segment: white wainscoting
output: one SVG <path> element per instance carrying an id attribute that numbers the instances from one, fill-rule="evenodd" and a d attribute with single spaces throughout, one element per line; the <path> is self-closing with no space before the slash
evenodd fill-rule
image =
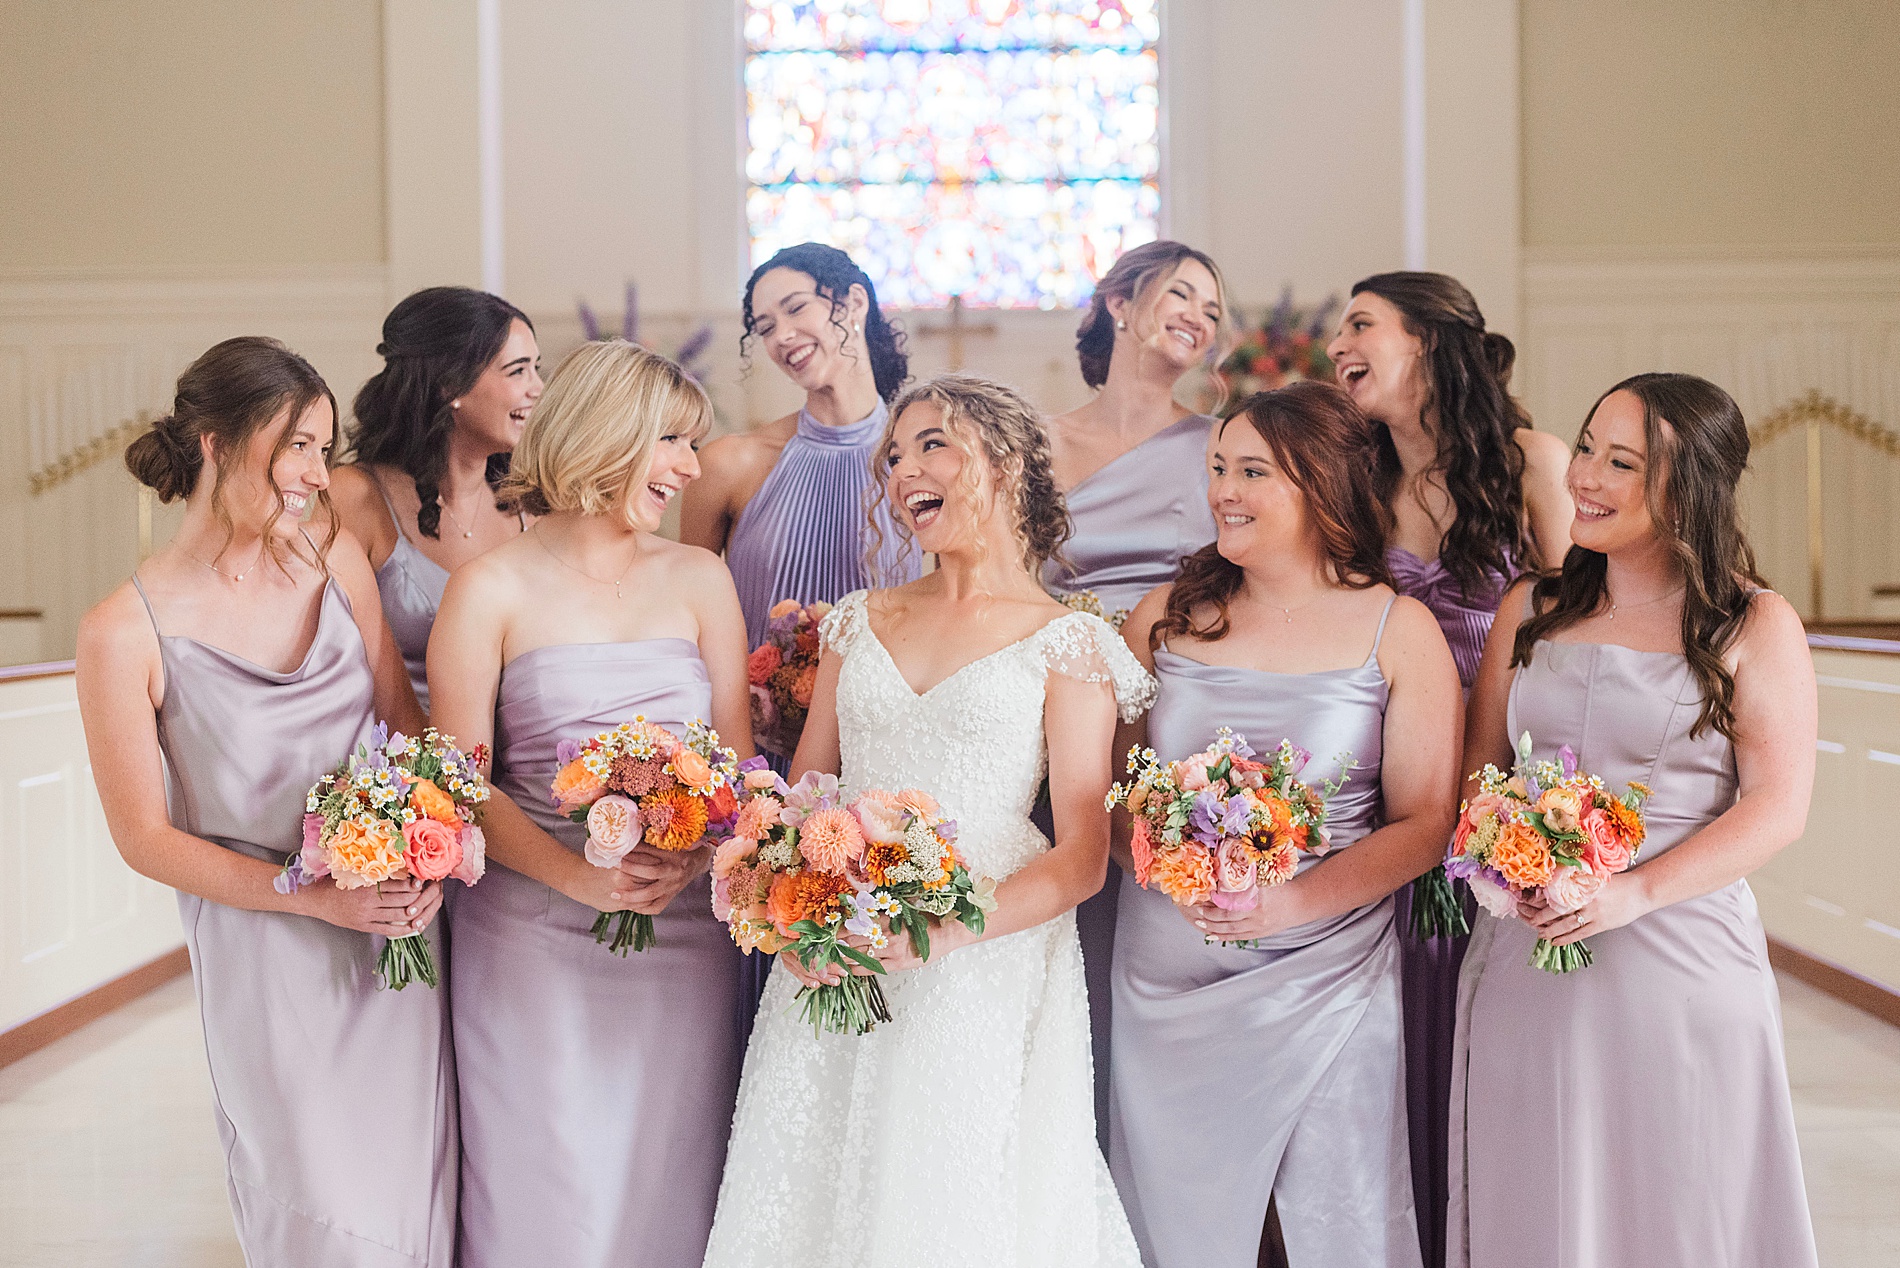
<path id="1" fill-rule="evenodd" d="M 1900 256 L 1819 252 L 1744 258 L 1700 253 L 1638 259 L 1530 253 L 1525 267 L 1520 392 L 1540 427 L 1571 440 L 1597 395 L 1624 377 L 1649 370 L 1685 371 L 1707 377 L 1732 393 L 1752 425 L 1815 389 L 1900 433 Z M 1900 463 L 1838 432 L 1824 439 L 1827 617 L 1872 616 L 1875 586 L 1900 582 Z M 1805 438 L 1798 427 L 1754 453 L 1743 504 L 1765 576 L 1807 613 Z"/>
<path id="2" fill-rule="evenodd" d="M 178 373 L 215 341 L 241 334 L 273 335 L 304 355 L 326 376 L 346 416 L 354 391 L 381 363 L 373 353 L 386 301 L 385 268 L 381 264 L 284 274 L 201 277 L 134 277 L 59 271 L 0 274 L 0 608 L 41 608 L 45 614 L 36 660 L 70 658 L 79 615 L 129 573 L 137 560 L 137 490 L 116 456 L 36 497 L 28 489 L 28 475 L 142 412 L 168 410 Z M 170 518 L 162 514 L 155 526 L 162 541 Z"/>
<path id="3" fill-rule="evenodd" d="M 0 1032 L 97 987 L 180 946 L 183 942 L 174 891 L 134 873 L 120 857 L 108 834 L 89 766 L 71 672 L 0 682 Z"/>

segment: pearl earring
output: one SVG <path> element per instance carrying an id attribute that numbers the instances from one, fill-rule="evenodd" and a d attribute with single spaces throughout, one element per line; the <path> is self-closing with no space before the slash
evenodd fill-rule
<path id="1" fill-rule="evenodd" d="M 451 401 L 451 409 L 459 409 L 460 405 L 459 399 Z"/>
<path id="2" fill-rule="evenodd" d="M 1118 331 L 1127 329 L 1125 320 L 1118 319 L 1116 322 L 1115 327 Z"/>

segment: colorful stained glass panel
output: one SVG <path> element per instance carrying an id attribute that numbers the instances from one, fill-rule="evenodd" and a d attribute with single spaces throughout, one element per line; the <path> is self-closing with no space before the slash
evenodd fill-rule
<path id="1" fill-rule="evenodd" d="M 748 0 L 748 214 L 755 264 L 785 245 L 808 240 L 831 242 L 858 257 L 886 302 L 906 307 L 940 306 L 957 294 L 969 305 L 1054 307 L 1085 302 L 1099 275 L 1123 249 L 1154 238 L 1159 208 L 1158 18 L 1153 0 L 823 0 L 801 3 Z"/>

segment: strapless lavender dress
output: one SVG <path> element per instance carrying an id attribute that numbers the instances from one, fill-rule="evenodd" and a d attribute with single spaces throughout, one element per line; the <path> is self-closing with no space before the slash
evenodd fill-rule
<path id="1" fill-rule="evenodd" d="M 178 899 L 201 1012 L 216 1113 L 239 1242 L 252 1265 L 334 1265 L 352 1268 L 448 1268 L 453 1258 L 456 1203 L 456 1087 L 445 989 L 379 990 L 374 971 L 382 940 L 302 915 L 236 909 L 181 892 Z M 305 796 L 310 786 L 368 737 L 373 726 L 373 679 L 346 595 L 331 581 L 325 586 L 315 639 L 299 668 L 280 674 L 188 637 L 165 635 L 155 613 L 165 684 L 157 722 L 173 826 L 238 853 L 279 865 L 300 846 Z M 427 934 L 446 973 L 437 921 Z"/>
<path id="2" fill-rule="evenodd" d="M 1149 1268 L 1254 1268 L 1270 1196 L 1274 1199 L 1291 1264 L 1418 1268 L 1405 1121 L 1398 943 L 1388 899 L 1265 939 L 1257 950 L 1207 944 L 1168 896 L 1122 879 L 1115 951 L 1110 1166 Z M 1349 754 L 1356 767 L 1328 810 L 1334 848 L 1346 848 L 1380 825 L 1383 721 L 1389 689 L 1376 663 L 1377 640 L 1365 663 L 1353 669 L 1295 675 L 1207 665 L 1163 649 L 1154 656 L 1159 693 L 1148 723 L 1150 745 L 1167 761 L 1204 749 L 1221 725 L 1233 727 L 1263 752 L 1287 738 L 1313 754 L 1303 777 L 1324 781 Z M 1324 864 L 1304 855 L 1300 869 Z"/>
<path id="3" fill-rule="evenodd" d="M 1075 531 L 1064 547 L 1068 568 L 1051 561 L 1044 567 L 1043 585 L 1056 594 L 1091 590 L 1116 624 L 1151 590 L 1174 581 L 1182 558 L 1214 540 L 1217 529 L 1207 499 L 1206 446 L 1215 419 L 1205 414 L 1181 419 L 1098 469 L 1064 496 Z M 1110 1068 L 1111 991 L 1108 971 L 1113 957 L 1120 868 L 1111 860 L 1103 889 L 1075 909 L 1089 998 L 1098 1134 L 1106 1149 Z M 1047 834 L 1054 835 L 1047 802 L 1039 804 L 1035 821 Z"/>
<path id="4" fill-rule="evenodd" d="M 1445 1261 L 1445 1214 L 1448 1197 L 1447 1156 L 1453 1033 L 1459 972 L 1469 938 L 1446 937 L 1417 940 L 1411 933 L 1411 889 L 1407 885 L 1395 893 L 1395 916 L 1400 935 L 1407 1067 L 1407 1106 L 1415 1200 L 1425 1268 L 1441 1268 Z M 1419 600 L 1432 611 L 1450 647 L 1463 690 L 1468 694 L 1508 578 L 1490 573 L 1479 593 L 1470 596 L 1439 559 L 1428 561 L 1395 545 L 1385 555 L 1398 592 Z M 1468 917 L 1476 907 L 1467 901 Z"/>
<path id="5" fill-rule="evenodd" d="M 699 1264 L 711 1224 L 739 1074 L 739 953 L 711 911 L 708 878 L 692 882 L 654 921 L 659 945 L 624 958 L 611 954 L 588 932 L 597 913 L 525 876 L 493 864 L 480 884 L 459 894 L 451 915 L 455 961 L 453 1014 L 464 1123 L 459 1268 L 559 1264 L 566 1268 L 635 1268 Z M 497 702 L 494 785 L 565 846 L 579 852 L 586 829 L 556 813 L 549 795 L 561 740 L 577 741 L 639 715 L 676 731 L 710 714 L 711 685 L 695 644 L 679 638 L 635 642 L 552 646 L 527 651 L 504 667 Z"/>
<path id="6" fill-rule="evenodd" d="M 1461 1268 L 1812 1268 L 1817 1262 L 1787 1079 L 1776 984 L 1752 891 L 1741 879 L 1712 893 L 1668 906 L 1589 940 L 1595 963 L 1561 976 L 1528 967 L 1535 933 L 1523 923 L 1479 913 L 1461 977 L 1453 1089 L 1448 1263 Z M 1510 687 L 1508 734 L 1532 733 L 1537 758 L 1551 759 L 1564 744 L 1616 793 L 1636 779 L 1653 788 L 1639 867 L 1680 844 L 1735 804 L 1738 784 L 1733 746 L 1713 729 L 1692 738 L 1701 693 L 1684 657 L 1611 645 L 1541 641 Z"/>

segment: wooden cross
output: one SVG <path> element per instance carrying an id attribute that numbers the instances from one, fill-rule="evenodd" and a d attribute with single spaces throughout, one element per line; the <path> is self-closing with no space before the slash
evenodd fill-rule
<path id="1" fill-rule="evenodd" d="M 921 328 L 920 334 L 929 337 L 947 335 L 949 341 L 948 368 L 951 372 L 960 372 L 964 367 L 964 339 L 966 335 L 995 335 L 999 327 L 993 321 L 976 324 L 966 324 L 961 296 L 954 293 L 950 298 L 948 308 L 948 322 L 943 325 L 927 325 Z"/>

